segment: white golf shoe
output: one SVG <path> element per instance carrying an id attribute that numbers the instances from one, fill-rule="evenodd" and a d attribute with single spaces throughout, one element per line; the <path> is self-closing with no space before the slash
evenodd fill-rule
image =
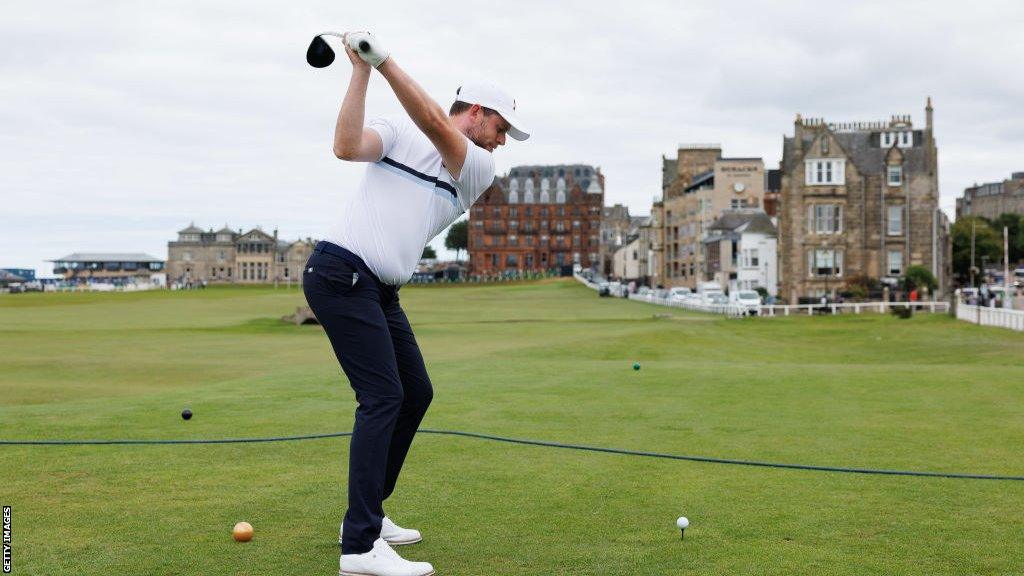
<path id="1" fill-rule="evenodd" d="M 426 562 L 413 562 L 405 560 L 382 539 L 377 539 L 374 543 L 373 549 L 363 554 L 343 554 L 340 558 L 339 576 L 433 576 L 435 572 L 431 564 Z"/>
<path id="2" fill-rule="evenodd" d="M 412 544 L 419 542 L 423 539 L 419 530 L 402 528 L 385 516 L 383 519 L 380 537 L 392 546 L 398 546 Z M 339 532 L 339 544 L 341 543 L 344 523 L 343 522 Z"/>

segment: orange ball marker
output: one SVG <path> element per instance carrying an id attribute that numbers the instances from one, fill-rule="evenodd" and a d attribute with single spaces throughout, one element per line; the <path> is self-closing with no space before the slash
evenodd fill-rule
<path id="1" fill-rule="evenodd" d="M 251 524 L 247 522 L 238 522 L 233 529 L 233 537 L 235 541 L 242 542 L 248 542 L 253 538 L 254 530 Z"/>

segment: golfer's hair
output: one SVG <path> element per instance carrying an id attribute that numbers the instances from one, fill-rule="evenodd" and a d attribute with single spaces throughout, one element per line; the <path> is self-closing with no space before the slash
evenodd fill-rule
<path id="1" fill-rule="evenodd" d="M 449 111 L 449 116 L 454 116 L 466 111 L 472 107 L 472 104 L 459 101 L 455 101 L 452 105 Z M 485 107 L 481 107 L 485 115 L 485 116 L 489 116 L 497 113 L 495 110 Z"/>

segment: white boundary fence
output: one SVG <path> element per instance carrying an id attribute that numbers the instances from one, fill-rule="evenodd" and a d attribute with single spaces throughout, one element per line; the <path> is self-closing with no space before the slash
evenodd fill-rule
<path id="1" fill-rule="evenodd" d="M 961 303 L 957 305 L 957 319 L 985 326 L 993 326 L 1012 329 L 1018 331 L 1024 331 L 1024 311 L 986 307 Z"/>
<path id="2" fill-rule="evenodd" d="M 725 315 L 729 317 L 741 317 L 745 315 L 746 308 L 740 305 L 734 304 L 706 304 L 700 303 L 675 301 L 656 297 L 652 294 L 641 295 L 635 294 L 629 294 L 628 298 L 631 300 L 684 309 L 693 311 Z"/>
<path id="3" fill-rule="evenodd" d="M 760 314 L 764 316 L 785 316 L 801 314 L 806 315 L 812 315 L 816 312 L 834 315 L 841 314 L 860 314 L 864 312 L 871 312 L 884 313 L 895 307 L 900 308 L 909 307 L 919 312 L 943 313 L 948 312 L 949 302 L 934 301 L 920 302 L 891 302 L 877 301 L 875 302 L 840 303 L 793 305 L 764 305 L 760 307 Z"/>
<path id="4" fill-rule="evenodd" d="M 916 302 L 880 302 L 873 302 L 813 304 L 791 305 L 763 305 L 757 308 L 756 314 L 765 317 L 824 314 L 830 315 L 871 313 L 885 313 L 895 307 L 904 308 L 909 307 L 919 312 L 946 313 L 949 309 L 949 303 L 938 301 Z M 721 314 L 731 317 L 741 317 L 749 314 L 754 310 L 738 304 L 724 304 L 718 305 L 675 301 L 657 297 L 652 293 L 643 295 L 629 294 L 628 298 L 631 300 L 707 313 Z M 598 285 L 579 275 L 575 275 L 576 279 L 593 290 L 598 290 Z"/>

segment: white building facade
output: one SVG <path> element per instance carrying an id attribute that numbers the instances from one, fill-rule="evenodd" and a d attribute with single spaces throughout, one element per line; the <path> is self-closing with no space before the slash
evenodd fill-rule
<path id="1" fill-rule="evenodd" d="M 761 210 L 742 209 L 727 211 L 708 227 L 708 236 L 702 241 L 705 258 L 704 278 L 732 291 L 764 288 L 770 296 L 778 296 L 778 267 L 777 230 L 771 218 Z"/>
<path id="2" fill-rule="evenodd" d="M 738 289 L 751 290 L 761 287 L 765 288 L 770 296 L 778 296 L 778 254 L 777 247 L 778 243 L 776 235 L 762 232 L 740 232 L 738 264 L 735 285 Z"/>

